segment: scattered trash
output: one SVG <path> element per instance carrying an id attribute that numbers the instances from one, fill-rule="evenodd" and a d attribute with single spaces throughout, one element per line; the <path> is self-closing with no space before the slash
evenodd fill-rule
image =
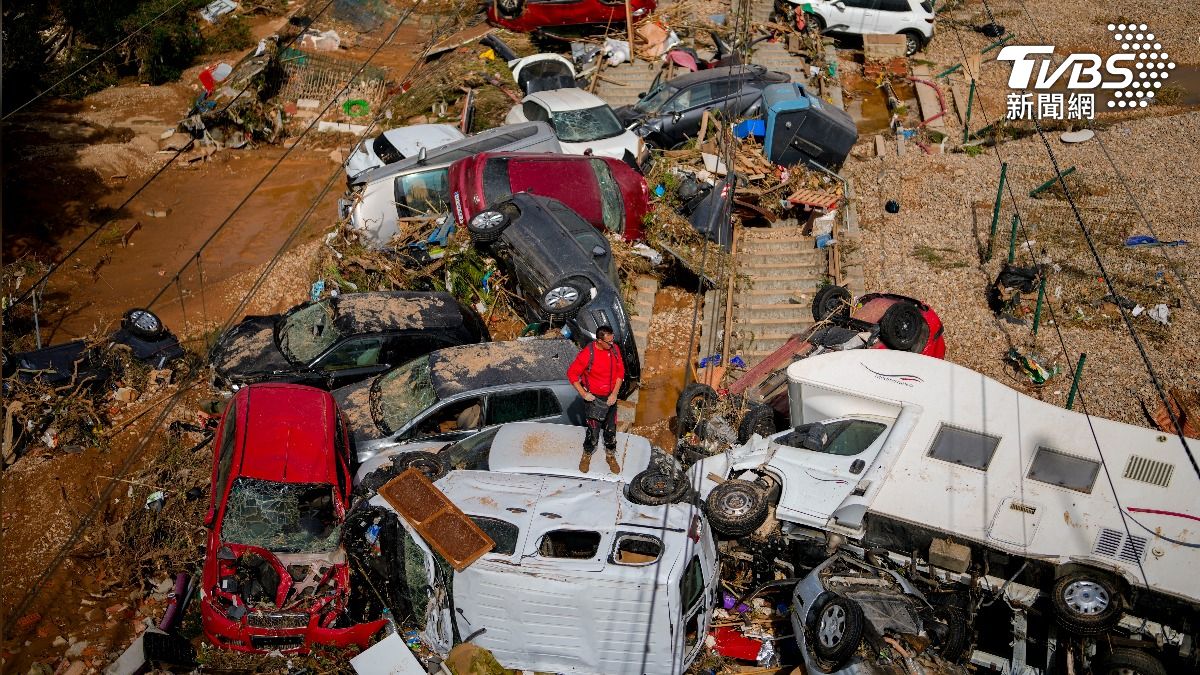
<path id="1" fill-rule="evenodd" d="M 1161 401 L 1153 412 L 1147 410 L 1147 414 L 1157 427 L 1163 431 L 1173 433 L 1177 431 L 1170 418 L 1173 413 L 1176 420 L 1180 425 L 1185 436 L 1192 438 L 1200 437 L 1200 394 L 1173 388 L 1168 391 L 1167 402 L 1171 409 L 1171 413 Z"/>
<path id="2" fill-rule="evenodd" d="M 763 641 L 745 637 L 739 630 L 729 626 L 719 626 L 712 632 L 715 639 L 714 650 L 723 656 L 731 658 L 749 661 L 757 661 L 760 651 L 763 647 Z"/>
<path id="3" fill-rule="evenodd" d="M 341 46 L 341 39 L 339 35 L 335 30 L 319 31 L 308 29 L 302 36 L 298 43 L 298 47 L 302 49 L 312 49 L 318 51 L 335 51 Z"/>
<path id="4" fill-rule="evenodd" d="M 632 252 L 647 259 L 654 265 L 662 264 L 663 258 L 661 253 L 647 245 L 639 242 L 633 245 Z"/>
<path id="5" fill-rule="evenodd" d="M 224 81 L 232 72 L 233 68 L 228 63 L 222 63 L 211 65 L 201 70 L 198 77 L 207 94 L 212 94 L 218 84 Z"/>
<path id="6" fill-rule="evenodd" d="M 1002 25 L 992 22 L 990 22 L 973 28 L 975 31 L 989 38 L 998 38 L 1002 36 L 1006 33 L 1006 28 Z"/>
<path id="7" fill-rule="evenodd" d="M 1147 235 L 1133 235 L 1125 239 L 1124 245 L 1129 248 L 1149 248 L 1162 246 L 1173 247 L 1188 245 L 1189 241 L 1185 240 L 1162 241 L 1153 236 Z"/>
<path id="8" fill-rule="evenodd" d="M 233 11 L 238 8 L 238 3 L 234 0 L 215 0 L 200 10 L 200 14 L 205 20 L 211 24 L 215 23 L 218 18 Z"/>
<path id="9" fill-rule="evenodd" d="M 1022 354 L 1016 347 L 1012 347 L 1005 356 L 1006 360 L 1010 362 L 1036 386 L 1041 386 L 1061 371 L 1057 364 L 1048 369 L 1043 366 L 1039 357 L 1032 353 Z"/>
<path id="10" fill-rule="evenodd" d="M 1027 314 L 1033 310 L 1022 306 L 1022 294 L 1035 294 L 1044 276 L 1043 266 L 1021 267 L 1005 263 L 996 280 L 989 287 L 987 293 L 988 306 L 994 313 L 1012 323 L 1024 323 L 1023 317 L 1018 315 Z"/>
<path id="11" fill-rule="evenodd" d="M 606 62 L 611 67 L 619 65 L 624 62 L 629 60 L 630 54 L 629 43 L 625 41 L 606 38 L 601 53 L 606 56 Z"/>
<path id="12" fill-rule="evenodd" d="M 317 129 L 319 132 L 342 133 L 359 135 L 365 133 L 369 127 L 362 125 L 336 122 L 320 121 Z"/>
<path id="13" fill-rule="evenodd" d="M 885 211 L 890 214 L 897 214 L 900 210 L 900 205 L 898 201 L 894 200 L 888 200 L 885 204 Z"/>
<path id="14" fill-rule="evenodd" d="M 145 501 L 145 508 L 156 513 L 161 511 L 166 502 L 166 494 L 161 489 L 149 494 Z"/>
<path id="15" fill-rule="evenodd" d="M 1164 325 L 1170 325 L 1170 311 L 1167 305 L 1161 303 L 1148 310 L 1146 313 L 1148 317 L 1157 322 Z"/>
<path id="16" fill-rule="evenodd" d="M 1060 135 L 1060 140 L 1065 143 L 1080 143 L 1085 142 L 1091 139 L 1095 136 L 1095 132 L 1090 129 L 1078 130 L 1080 131 L 1065 132 Z"/>

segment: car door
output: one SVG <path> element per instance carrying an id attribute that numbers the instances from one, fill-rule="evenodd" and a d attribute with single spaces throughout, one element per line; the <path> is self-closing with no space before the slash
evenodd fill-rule
<path id="1" fill-rule="evenodd" d="M 712 82 L 701 82 L 680 90 L 670 101 L 663 106 L 661 113 L 663 117 L 661 125 L 663 134 L 672 146 L 686 140 L 688 136 L 696 133 L 704 111 L 713 102 Z"/>
<path id="2" fill-rule="evenodd" d="M 825 4 L 825 15 L 827 30 L 851 33 L 861 33 L 866 19 L 866 14 L 877 0 L 834 0 Z"/>
<path id="3" fill-rule="evenodd" d="M 894 34 L 898 33 L 906 28 L 913 27 L 915 15 L 912 11 L 908 0 L 877 0 L 876 20 L 870 32 L 889 34 Z"/>
<path id="4" fill-rule="evenodd" d="M 313 366 L 316 382 L 305 382 L 317 386 L 325 386 L 331 389 L 354 383 L 388 370 L 389 366 L 382 358 L 385 337 L 381 335 L 353 337 L 346 339 L 335 345 L 316 361 Z"/>
<path id="5" fill-rule="evenodd" d="M 487 398 L 486 404 L 485 427 L 489 427 L 513 422 L 530 421 L 556 422 L 562 420 L 562 409 L 557 397 L 549 388 L 528 388 L 492 393 Z"/>
<path id="6" fill-rule="evenodd" d="M 451 442 L 468 436 L 482 428 L 484 399 L 480 396 L 466 396 L 439 403 L 414 419 L 397 436 L 397 441 L 402 442 L 417 441 L 442 441 Z"/>
<path id="7" fill-rule="evenodd" d="M 825 422 L 826 443 L 817 450 L 802 447 L 797 437 L 804 435 L 802 431 L 791 431 L 772 437 L 773 454 L 766 466 L 782 478 L 782 490 L 777 511 L 780 518 L 819 527 L 825 526 L 831 516 L 859 484 L 862 475 L 875 459 L 886 438 L 890 420 L 885 418 L 873 419 L 847 418 Z"/>

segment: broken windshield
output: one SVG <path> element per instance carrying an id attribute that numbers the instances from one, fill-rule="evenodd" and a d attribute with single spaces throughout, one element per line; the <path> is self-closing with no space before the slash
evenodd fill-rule
<path id="1" fill-rule="evenodd" d="M 577 143 L 594 141 L 620 135 L 624 129 L 608 104 L 592 108 L 555 112 L 551 112 L 551 122 L 560 141 Z"/>
<path id="2" fill-rule="evenodd" d="M 229 495 L 221 530 L 221 538 L 227 542 L 260 547 L 276 553 L 326 553 L 335 550 L 338 544 L 339 534 L 333 501 L 333 487 L 328 484 L 283 483 L 239 476 L 234 482 Z"/>
<path id="3" fill-rule="evenodd" d="M 418 414 L 438 400 L 431 380 L 429 360 L 428 356 L 423 356 L 406 363 L 377 379 L 370 389 L 370 404 L 372 419 L 384 434 L 391 434 L 401 429 Z"/>
<path id="4" fill-rule="evenodd" d="M 296 364 L 307 365 L 337 341 L 341 336 L 334 326 L 334 311 L 327 299 L 298 310 L 285 318 L 278 334 L 279 345 L 285 357 Z"/>
<path id="5" fill-rule="evenodd" d="M 634 105 L 634 109 L 641 112 L 648 113 L 658 112 L 662 107 L 679 89 L 672 87 L 663 85 L 651 91 Z"/>

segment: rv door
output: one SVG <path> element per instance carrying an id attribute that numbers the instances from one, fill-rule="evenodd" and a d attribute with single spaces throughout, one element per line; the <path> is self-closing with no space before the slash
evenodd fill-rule
<path id="1" fill-rule="evenodd" d="M 766 466 L 781 478 L 782 488 L 776 517 L 817 527 L 824 527 L 831 516 L 847 497 L 851 496 L 882 447 L 893 419 L 881 417 L 857 417 L 831 420 L 823 423 L 817 434 L 809 424 L 772 438 L 771 445 L 772 457 Z"/>

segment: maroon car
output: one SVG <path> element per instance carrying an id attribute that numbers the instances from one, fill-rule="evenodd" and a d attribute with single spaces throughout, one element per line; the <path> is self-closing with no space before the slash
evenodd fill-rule
<path id="1" fill-rule="evenodd" d="M 624 0 L 498 0 L 487 4 L 487 15 L 490 23 L 518 32 L 527 32 L 546 27 L 592 24 L 624 24 L 626 19 Z M 651 13 L 656 7 L 656 0 L 630 0 L 632 19 L 637 20 Z"/>
<path id="2" fill-rule="evenodd" d="M 611 158 L 553 154 L 515 153 L 481 153 L 457 161 L 450 166 L 449 174 L 454 216 L 460 226 L 490 205 L 519 192 L 528 192 L 560 201 L 598 229 L 618 234 L 629 242 L 643 238 L 643 220 L 649 209 L 647 185 L 642 175 L 621 160 Z"/>

